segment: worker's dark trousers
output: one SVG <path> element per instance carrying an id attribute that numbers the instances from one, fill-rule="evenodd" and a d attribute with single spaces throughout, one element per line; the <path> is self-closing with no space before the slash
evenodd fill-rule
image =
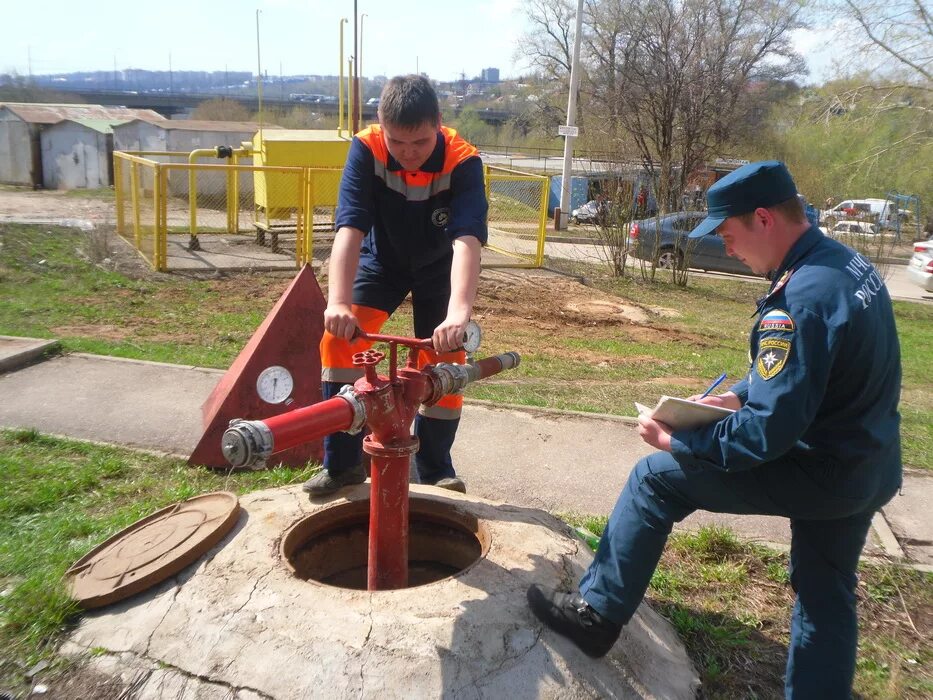
<path id="1" fill-rule="evenodd" d="M 793 611 L 785 687 L 786 698 L 849 698 L 855 664 L 857 627 L 855 601 L 856 567 L 874 512 L 895 494 L 900 484 L 900 471 L 880 475 L 881 464 L 859 468 L 821 464 L 815 467 L 786 456 L 745 472 L 728 473 L 710 468 L 685 471 L 668 452 L 659 452 L 639 460 L 616 504 L 591 566 L 581 579 L 580 590 L 585 600 L 599 613 L 620 625 L 629 621 L 643 597 L 674 523 L 682 520 L 695 510 L 742 514 L 763 514 L 790 517 L 792 530 L 790 573 L 796 599 Z"/>
<path id="2" fill-rule="evenodd" d="M 362 259 L 354 284 L 353 303 L 380 310 L 391 317 L 411 290 L 413 323 L 415 336 L 419 338 L 431 338 L 435 328 L 445 320 L 450 296 L 449 263 L 439 266 L 423 279 L 405 281 L 380 269 L 377 263 Z M 444 409 L 444 399 L 437 406 L 426 409 L 444 417 L 417 415 L 414 422 L 414 434 L 418 437 L 420 445 L 414 459 L 420 483 L 434 484 L 441 479 L 456 476 L 450 453 L 460 421 L 461 396 L 455 409 Z M 361 464 L 363 432 L 355 435 L 339 432 L 324 437 L 324 467 L 332 476 Z M 337 395 L 344 382 L 322 381 L 323 400 Z M 463 362 L 462 350 L 457 359 L 440 360 Z M 400 348 L 400 360 L 404 361 L 406 352 Z"/>

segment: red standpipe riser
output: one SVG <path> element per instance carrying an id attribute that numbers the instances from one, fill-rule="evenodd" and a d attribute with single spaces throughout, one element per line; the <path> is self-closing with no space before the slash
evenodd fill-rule
<path id="1" fill-rule="evenodd" d="M 332 433 L 343 431 L 352 426 L 353 410 L 348 401 L 337 396 L 324 401 L 262 420 L 273 435 L 274 453 L 323 437 Z"/>

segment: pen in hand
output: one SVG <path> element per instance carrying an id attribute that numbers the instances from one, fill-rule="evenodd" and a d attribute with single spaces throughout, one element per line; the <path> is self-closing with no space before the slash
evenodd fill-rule
<path id="1" fill-rule="evenodd" d="M 726 379 L 727 375 L 724 371 L 720 376 L 715 379 L 712 383 L 706 390 L 697 400 L 697 401 L 701 400 L 706 397 L 717 387 Z"/>

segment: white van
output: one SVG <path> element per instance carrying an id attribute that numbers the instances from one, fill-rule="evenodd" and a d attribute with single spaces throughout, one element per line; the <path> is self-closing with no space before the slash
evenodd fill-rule
<path id="1" fill-rule="evenodd" d="M 830 227 L 839 221 L 853 219 L 866 219 L 877 222 L 882 227 L 894 224 L 894 218 L 896 210 L 894 204 L 890 200 L 866 198 L 868 199 L 854 199 L 844 200 L 831 209 L 822 211 L 820 219 L 821 223 Z M 901 221 L 907 218 L 909 212 L 903 209 L 896 213 L 901 217 Z"/>

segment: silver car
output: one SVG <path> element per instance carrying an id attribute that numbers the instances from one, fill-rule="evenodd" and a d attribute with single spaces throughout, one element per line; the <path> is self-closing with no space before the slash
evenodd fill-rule
<path id="1" fill-rule="evenodd" d="M 918 241 L 913 244 L 913 254 L 907 266 L 907 272 L 909 280 L 929 292 L 933 290 L 933 237 L 929 240 L 925 241 Z"/>

